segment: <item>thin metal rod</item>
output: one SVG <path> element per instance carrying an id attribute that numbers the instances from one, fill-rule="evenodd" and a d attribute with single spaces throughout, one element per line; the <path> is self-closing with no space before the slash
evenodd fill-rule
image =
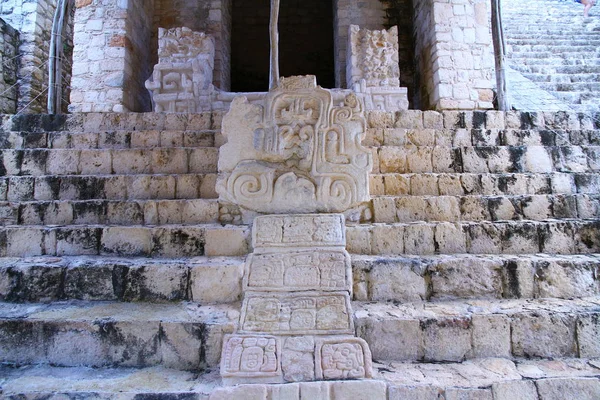
<path id="1" fill-rule="evenodd" d="M 269 28 L 270 38 L 270 66 L 269 91 L 275 88 L 279 79 L 279 50 L 278 27 L 279 10 L 280 6 L 280 0 L 271 0 L 270 29 Z"/>

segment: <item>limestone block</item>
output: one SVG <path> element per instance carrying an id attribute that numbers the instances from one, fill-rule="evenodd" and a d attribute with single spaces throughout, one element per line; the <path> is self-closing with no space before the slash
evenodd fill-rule
<path id="1" fill-rule="evenodd" d="M 496 225 L 492 224 L 483 223 L 481 224 L 471 224 L 466 226 L 467 232 L 467 244 L 468 252 L 474 254 L 498 254 L 502 253 L 502 238 L 501 236 L 502 232 Z"/>
<path id="2" fill-rule="evenodd" d="M 374 221 L 376 222 L 391 223 L 396 222 L 396 207 L 394 199 L 390 197 L 378 197 L 373 199 L 373 203 Z"/>
<path id="3" fill-rule="evenodd" d="M 95 265 L 91 268 L 84 264 L 82 265 L 76 265 L 70 268 L 65 271 L 64 290 L 67 298 L 83 300 L 116 300 L 117 296 L 113 288 L 113 269 L 117 274 L 117 270 L 124 266 L 118 265 Z"/>
<path id="4" fill-rule="evenodd" d="M 372 254 L 372 231 L 371 227 L 363 226 L 349 226 L 346 231 L 347 237 L 347 245 L 346 247 L 348 252 L 354 254 Z"/>
<path id="5" fill-rule="evenodd" d="M 240 333 L 266 333 L 284 335 L 321 334 L 351 334 L 353 330 L 353 321 L 351 313 L 350 299 L 348 292 L 329 292 L 325 293 L 303 292 L 278 293 L 273 292 L 247 292 L 242 305 L 242 311 L 240 319 Z"/>
<path id="6" fill-rule="evenodd" d="M 330 388 L 331 400 L 342 400 L 346 399 L 361 400 L 385 400 L 387 397 L 387 387 L 386 382 L 374 380 L 368 381 L 343 381 L 333 382 Z"/>
<path id="7" fill-rule="evenodd" d="M 385 194 L 393 196 L 398 195 L 406 195 L 411 193 L 411 185 L 410 178 L 406 176 L 398 174 L 390 174 L 388 175 L 384 175 Z"/>
<path id="8" fill-rule="evenodd" d="M 295 384 L 290 383 L 283 385 L 269 385 L 269 400 L 301 400 L 300 395 L 300 384 Z"/>
<path id="9" fill-rule="evenodd" d="M 160 343 L 161 360 L 161 364 L 168 368 L 172 368 L 189 370 L 193 370 L 200 367 L 204 361 L 201 358 L 201 352 L 197 350 L 203 347 L 203 325 L 200 323 L 171 323 L 166 321 L 161 323 L 160 327 L 162 335 Z"/>
<path id="10" fill-rule="evenodd" d="M 447 318 L 435 320 L 426 320 L 421 322 L 423 334 L 424 352 L 424 356 L 425 360 L 445 361 L 461 361 L 472 351 L 471 336 L 471 321 L 466 318 Z"/>
<path id="11" fill-rule="evenodd" d="M 487 199 L 488 206 L 490 213 L 491 219 L 494 221 L 507 221 L 520 219 L 522 214 L 521 205 L 520 201 L 517 199 L 513 199 L 505 197 L 492 197 Z"/>
<path id="12" fill-rule="evenodd" d="M 588 221 L 574 224 L 574 239 L 576 246 L 576 250 L 583 253 L 596 252 L 600 252 L 600 237 L 598 234 L 600 227 L 600 222 L 593 220 L 595 221 Z"/>
<path id="13" fill-rule="evenodd" d="M 131 148 L 152 148 L 160 146 L 160 131 L 156 130 L 148 130 L 144 131 L 135 131 L 131 132 Z"/>
<path id="14" fill-rule="evenodd" d="M 101 247 L 100 254 L 107 254 L 132 255 L 139 256 L 146 256 L 150 254 L 152 249 L 152 234 L 151 230 L 145 228 L 125 227 L 109 227 L 103 229 L 101 241 Z"/>
<path id="15" fill-rule="evenodd" d="M 433 147 L 418 147 L 416 148 L 408 148 L 406 156 L 407 163 L 408 167 L 408 171 L 414 173 L 425 173 L 434 171 L 433 166 Z M 441 172 L 448 172 L 446 171 L 438 171 Z"/>
<path id="16" fill-rule="evenodd" d="M 285 381 L 292 382 L 311 381 L 315 380 L 315 341 L 313 336 L 299 336 L 297 337 L 289 337 L 284 339 L 284 345 L 282 353 L 282 370 Z"/>
<path id="17" fill-rule="evenodd" d="M 315 375 L 318 380 L 356 379 L 372 377 L 372 367 L 371 354 L 368 344 L 362 339 L 354 337 L 321 337 L 317 336 L 315 339 Z"/>
<path id="18" fill-rule="evenodd" d="M 206 236 L 206 231 L 204 227 L 196 226 L 188 226 L 180 228 L 157 228 L 153 230 L 153 250 L 152 248 L 153 255 L 163 257 L 192 257 L 204 255 Z"/>
<path id="19" fill-rule="evenodd" d="M 538 172 L 542 173 L 547 172 L 552 172 L 554 169 L 554 164 L 551 156 L 548 152 L 545 147 L 537 146 L 530 146 L 526 148 L 524 163 L 525 170 L 531 172 Z"/>
<path id="20" fill-rule="evenodd" d="M 151 159 L 151 169 L 154 174 L 183 174 L 188 172 L 188 155 L 186 149 L 176 148 L 162 148 L 160 149 L 154 149 L 150 150 L 148 155 Z M 213 157 L 213 160 L 216 164 L 216 157 Z"/>
<path id="21" fill-rule="evenodd" d="M 511 328 L 512 332 L 511 337 L 513 355 L 519 357 L 527 356 L 534 357 L 574 357 L 577 349 L 575 340 L 576 322 L 574 316 L 567 314 L 560 314 L 554 315 L 539 312 L 513 316 L 511 324 Z"/>
<path id="22" fill-rule="evenodd" d="M 411 254 L 422 255 L 433 254 L 435 253 L 434 230 L 434 226 L 422 224 L 410 224 L 405 226 L 405 233 L 404 242 L 405 254 Z"/>
<path id="23" fill-rule="evenodd" d="M 453 195 L 463 195 L 464 193 L 459 176 L 454 175 L 450 174 L 440 174 L 438 177 L 438 182 L 439 194 L 442 195 L 452 196 Z"/>
<path id="24" fill-rule="evenodd" d="M 438 146 L 433 147 L 432 154 L 432 171 L 439 173 L 451 173 L 457 171 L 462 171 L 462 162 L 460 158 L 460 150 L 453 148 Z"/>
<path id="25" fill-rule="evenodd" d="M 281 341 L 277 337 L 271 336 L 249 335 L 237 335 L 227 335 L 224 337 L 221 363 L 221 375 L 226 383 L 234 384 L 251 382 L 254 383 L 281 383 L 283 378 L 281 368 Z"/>
<path id="26" fill-rule="evenodd" d="M 54 334 L 44 339 L 47 355 L 47 362 L 65 366 L 80 365 L 101 366 L 106 363 L 105 358 L 107 355 L 101 340 L 100 334 L 102 327 L 98 325 L 92 326 L 84 322 L 68 321 L 48 323 L 43 327 Z"/>
<path id="27" fill-rule="evenodd" d="M 426 213 L 428 221 L 440 221 L 455 222 L 460 220 L 461 216 L 459 208 L 459 202 L 456 197 L 446 196 L 442 196 L 440 197 L 431 197 L 426 199 Z"/>
<path id="28" fill-rule="evenodd" d="M 372 158 L 370 152 L 359 144 L 366 130 L 366 123 L 359 100 L 352 94 L 344 98 L 344 106 L 334 106 L 331 92 L 316 87 L 314 76 L 282 78 L 275 89 L 269 92 L 262 106 L 251 104 L 243 97 L 235 98 L 223 123 L 223 133 L 229 141 L 221 147 L 219 162 L 220 174 L 217 189 L 221 199 L 254 211 L 267 213 L 300 212 L 342 212 L 369 199 L 369 173 L 372 168 Z"/>
<path id="29" fill-rule="evenodd" d="M 21 265 L 2 270 L 0 274 L 2 283 L 0 283 L 1 290 L 0 297 L 8 301 L 48 302 L 58 300 L 61 296 L 60 290 L 63 280 L 64 269 L 60 267 L 47 268 L 43 266 L 33 265 Z"/>
<path id="30" fill-rule="evenodd" d="M 113 160 L 113 170 L 115 174 L 147 174 L 152 173 L 152 153 L 148 150 L 137 149 L 133 150 L 113 150 L 112 156 Z"/>
<path id="31" fill-rule="evenodd" d="M 493 400 L 492 390 L 488 389 L 476 389 L 450 388 L 445 389 L 445 399 L 448 400 Z"/>
<path id="32" fill-rule="evenodd" d="M 204 251 L 207 256 L 241 256 L 248 253 L 248 231 L 235 226 L 225 226 L 212 229 L 206 229 L 205 236 Z"/>
<path id="33" fill-rule="evenodd" d="M 81 228 L 58 228 L 56 231 L 56 255 L 60 256 L 69 255 L 97 255 L 99 250 L 100 237 L 102 232 L 101 228 L 90 228 L 85 227 Z"/>
<path id="34" fill-rule="evenodd" d="M 592 400 L 600 397 L 600 381 L 596 378 L 571 378 L 557 379 L 542 379 L 535 382 L 537 387 L 540 400 L 555 400 L 571 398 L 581 400 Z"/>
<path id="35" fill-rule="evenodd" d="M 319 246 L 344 246 L 346 241 L 344 217 L 340 214 L 310 214 L 306 215 L 274 215 L 257 217 L 254 221 L 253 233 L 253 246 L 255 249 L 263 247 L 296 247 L 307 246 L 312 247 Z"/>
<path id="36" fill-rule="evenodd" d="M 492 385 L 492 391 L 494 400 L 539 400 L 535 382 L 522 380 L 520 381 L 497 382 Z"/>
<path id="37" fill-rule="evenodd" d="M 141 203 L 133 202 L 109 202 L 106 204 L 105 217 L 106 223 L 119 225 L 136 224 L 142 225 L 144 221 L 143 205 Z"/>
<path id="38" fill-rule="evenodd" d="M 35 176 L 44 175 L 46 170 L 46 162 L 48 154 L 47 150 L 26 150 L 22 152 L 21 171 L 21 175 L 33 175 Z"/>
<path id="39" fill-rule="evenodd" d="M 11 257 L 25 257 L 45 254 L 45 234 L 43 230 L 32 228 L 18 228 L 8 230 L 6 234 L 6 256 Z M 49 250 L 48 254 L 54 254 L 55 248 Z"/>
<path id="40" fill-rule="evenodd" d="M 134 265 L 129 267 L 127 271 L 127 281 L 124 286 L 123 295 L 123 301 L 142 301 L 155 302 L 179 300 L 187 298 L 188 270 L 186 266 L 179 264 L 149 264 L 147 265 Z M 170 279 L 165 279 L 166 275 Z"/>
<path id="41" fill-rule="evenodd" d="M 407 149 L 400 147 L 396 147 L 384 146 L 379 149 L 379 161 L 380 169 L 381 173 L 408 173 L 409 169 L 406 157 L 407 157 Z"/>
<path id="42" fill-rule="evenodd" d="M 467 253 L 467 236 L 462 224 L 443 222 L 435 225 L 435 243 L 436 247 L 441 254 L 446 254 Z"/>
<path id="43" fill-rule="evenodd" d="M 224 260 L 220 263 L 212 263 L 204 265 L 201 263 L 197 265 L 195 264 L 190 267 L 190 284 L 191 294 L 194 301 L 202 303 L 225 303 L 237 301 L 241 300 L 242 286 L 242 281 L 244 270 L 244 264 L 241 260 L 232 262 Z"/>
<path id="44" fill-rule="evenodd" d="M 600 343 L 598 340 L 600 333 L 600 316 L 597 314 L 580 315 L 577 321 L 577 338 L 579 354 L 579 357 L 589 358 L 598 357 L 600 356 Z"/>
<path id="45" fill-rule="evenodd" d="M 201 180 L 200 189 L 199 187 L 200 193 L 200 197 L 206 199 L 216 199 L 219 197 L 216 191 L 215 186 L 216 188 L 217 174 L 204 174 Z"/>
<path id="46" fill-rule="evenodd" d="M 522 205 L 523 217 L 527 219 L 534 220 L 542 220 L 554 217 L 553 216 L 552 204 L 548 196 L 529 196 L 522 199 Z"/>
<path id="47" fill-rule="evenodd" d="M 531 254 L 540 252 L 539 234 L 538 233 L 537 224 L 529 223 L 523 223 L 521 224 L 509 224 L 501 228 L 502 230 L 502 251 L 506 254 L 522 254 L 526 253 Z"/>
<path id="48" fill-rule="evenodd" d="M 402 400 L 407 399 L 420 400 L 424 400 L 437 399 L 442 398 L 444 392 L 442 388 L 431 386 L 390 386 L 388 390 L 389 394 L 388 400 Z"/>
<path id="49" fill-rule="evenodd" d="M 244 282 L 244 287 L 251 290 L 268 291 L 318 290 L 325 291 L 345 290 L 352 291 L 352 273 L 349 254 L 344 250 L 316 250 L 288 251 L 284 253 L 264 253 L 256 252 L 248 256 L 246 263 L 246 270 Z"/>
<path id="50" fill-rule="evenodd" d="M 189 157 L 189 173 L 212 173 L 216 172 L 216 168 L 218 159 L 218 149 L 214 148 L 204 148 L 195 148 L 190 150 Z"/>
<path id="51" fill-rule="evenodd" d="M 158 176 L 144 175 L 134 176 L 136 175 L 126 178 L 127 185 L 126 188 L 127 197 L 132 200 L 140 200 L 160 198 L 173 198 L 175 194 L 176 179 L 172 176 Z M 116 181 L 114 190 L 120 187 L 122 182 Z"/>
<path id="52" fill-rule="evenodd" d="M 438 186 L 438 175 L 434 174 L 416 174 L 411 176 L 410 183 L 410 193 L 414 196 L 421 195 L 428 196 L 434 195 L 438 195 L 439 191 Z"/>
<path id="53" fill-rule="evenodd" d="M 401 128 L 383 128 L 384 138 L 384 144 L 388 146 L 402 146 L 406 145 L 407 141 L 407 129 Z"/>
<path id="54" fill-rule="evenodd" d="M 377 360 L 395 360 L 399 361 L 408 360 L 418 360 L 422 359 L 424 354 L 423 341 L 423 337 L 419 321 L 412 319 L 369 319 L 357 319 L 357 333 L 368 342 L 373 356 Z"/>
<path id="55" fill-rule="evenodd" d="M 404 227 L 401 225 L 380 225 L 378 224 L 373 226 L 371 238 L 371 248 L 373 253 L 382 255 L 387 254 L 402 254 L 404 250 Z"/>
<path id="56" fill-rule="evenodd" d="M 385 191 L 384 178 L 382 175 L 370 175 L 370 181 L 369 179 L 370 188 L 370 192 L 371 196 L 381 196 L 385 195 Z"/>
<path id="57" fill-rule="evenodd" d="M 427 220 L 427 201 L 425 198 L 414 196 L 405 196 L 396 198 L 396 207 L 397 220 L 404 223 L 411 222 L 423 221 Z"/>
<path id="58" fill-rule="evenodd" d="M 568 298 L 593 296 L 597 294 L 599 287 L 598 283 L 594 277 L 595 273 L 593 266 L 580 263 L 576 263 L 567 261 L 541 261 L 536 264 L 536 279 L 538 294 L 539 297 Z"/>
<path id="59" fill-rule="evenodd" d="M 510 320 L 506 316 L 500 315 L 472 315 L 473 337 L 473 353 L 474 357 L 496 357 L 511 358 L 510 328 Z"/>
<path id="60" fill-rule="evenodd" d="M 504 288 L 503 297 L 508 298 L 533 298 L 535 295 L 535 281 L 536 269 L 533 262 L 523 258 L 506 261 L 503 272 L 505 285 Z"/>
<path id="61" fill-rule="evenodd" d="M 80 158 L 80 152 L 76 150 L 66 149 L 59 149 L 49 152 L 46 163 L 46 173 L 49 175 L 73 175 L 78 173 L 78 170 Z"/>
<path id="62" fill-rule="evenodd" d="M 444 259 L 430 266 L 432 290 L 432 297 L 437 298 L 477 298 L 482 297 L 497 298 L 501 298 L 502 290 L 501 272 L 502 262 L 491 260 L 472 257 L 473 258 L 449 259 Z"/>

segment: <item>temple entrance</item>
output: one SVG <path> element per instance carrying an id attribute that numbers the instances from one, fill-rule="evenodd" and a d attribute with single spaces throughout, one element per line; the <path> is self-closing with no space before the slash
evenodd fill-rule
<path id="1" fill-rule="evenodd" d="M 287 76 L 312 74 L 317 76 L 318 84 L 326 88 L 335 87 L 334 68 L 333 21 L 333 7 L 332 0 L 285 0 L 281 2 L 279 20 L 279 44 L 280 76 Z M 232 14 L 231 67 L 231 90 L 235 92 L 246 92 L 267 91 L 269 84 L 269 30 L 270 0 L 233 0 Z"/>

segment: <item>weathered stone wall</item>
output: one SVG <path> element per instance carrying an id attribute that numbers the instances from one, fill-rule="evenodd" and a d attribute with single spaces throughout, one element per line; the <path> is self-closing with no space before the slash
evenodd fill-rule
<path id="1" fill-rule="evenodd" d="M 156 0 L 154 15 L 154 25 L 152 34 L 153 52 L 152 65 L 157 62 L 157 35 L 159 27 L 167 29 L 178 27 L 186 27 L 198 32 L 202 32 L 212 35 L 215 39 L 215 69 L 213 75 L 213 82 L 215 86 L 223 90 L 228 90 L 230 86 L 230 45 L 231 23 L 231 0 L 200 0 L 192 2 L 185 0 Z"/>
<path id="2" fill-rule="evenodd" d="M 447 109 L 493 109 L 494 68 L 493 53 L 490 30 L 490 21 L 487 2 L 483 0 L 470 0 L 458 3 L 450 3 L 439 0 L 425 0 L 415 3 L 416 65 L 421 74 L 418 78 L 424 108 Z"/>
<path id="3" fill-rule="evenodd" d="M 15 85 L 17 81 L 17 62 L 18 32 L 6 23 L 4 20 L 0 19 L 0 113 L 16 113 L 17 89 Z"/>
<path id="4" fill-rule="evenodd" d="M 126 29 L 128 41 L 124 44 L 132 46 L 126 54 L 125 70 L 124 104 L 129 110 L 142 111 L 152 111 L 152 106 L 150 94 L 145 88 L 144 82 L 152 74 L 151 50 L 148 44 L 150 38 L 152 34 L 152 24 L 154 8 L 154 0 L 146 0 L 142 1 L 129 1 L 127 12 L 128 14 Z"/>
<path id="5" fill-rule="evenodd" d="M 373 30 L 385 28 L 386 24 L 386 14 L 385 5 L 379 0 L 366 0 L 357 2 L 350 0 L 336 0 L 334 4 L 334 43 L 335 65 L 335 77 L 336 87 L 341 88 L 345 88 L 346 78 L 346 61 L 347 55 L 348 33 L 350 25 L 358 25 L 362 28 Z"/>
<path id="6" fill-rule="evenodd" d="M 0 16 L 20 33 L 19 58 L 19 67 L 17 75 L 19 81 L 18 90 L 17 110 L 21 112 L 42 112 L 46 110 L 48 73 L 48 53 L 53 16 L 56 5 L 56 0 L 3 0 L 0 4 Z"/>

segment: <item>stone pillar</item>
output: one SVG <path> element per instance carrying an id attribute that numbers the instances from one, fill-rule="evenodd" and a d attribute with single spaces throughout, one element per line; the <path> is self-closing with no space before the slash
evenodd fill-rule
<path id="1" fill-rule="evenodd" d="M 17 31 L 0 19 L 0 66 L 3 66 L 0 69 L 0 113 L 12 114 L 16 112 L 17 94 L 17 88 L 15 85 L 17 81 L 17 69 L 18 61 L 16 57 L 18 45 L 18 40 L 19 36 Z"/>
<path id="2" fill-rule="evenodd" d="M 487 0 L 469 0 L 458 2 L 448 2 L 444 0 L 424 0 L 415 3 L 415 20 L 416 52 L 421 92 L 424 108 L 442 109 L 493 109 L 493 90 L 495 83 L 493 49 L 488 11 L 489 5 Z"/>
<path id="3" fill-rule="evenodd" d="M 151 105 L 150 97 L 143 83 L 151 73 L 150 54 L 150 43 L 154 0 L 135 1 L 131 0 L 77 0 L 74 27 L 74 44 L 72 85 L 70 112 L 105 112 L 150 111 Z"/>

